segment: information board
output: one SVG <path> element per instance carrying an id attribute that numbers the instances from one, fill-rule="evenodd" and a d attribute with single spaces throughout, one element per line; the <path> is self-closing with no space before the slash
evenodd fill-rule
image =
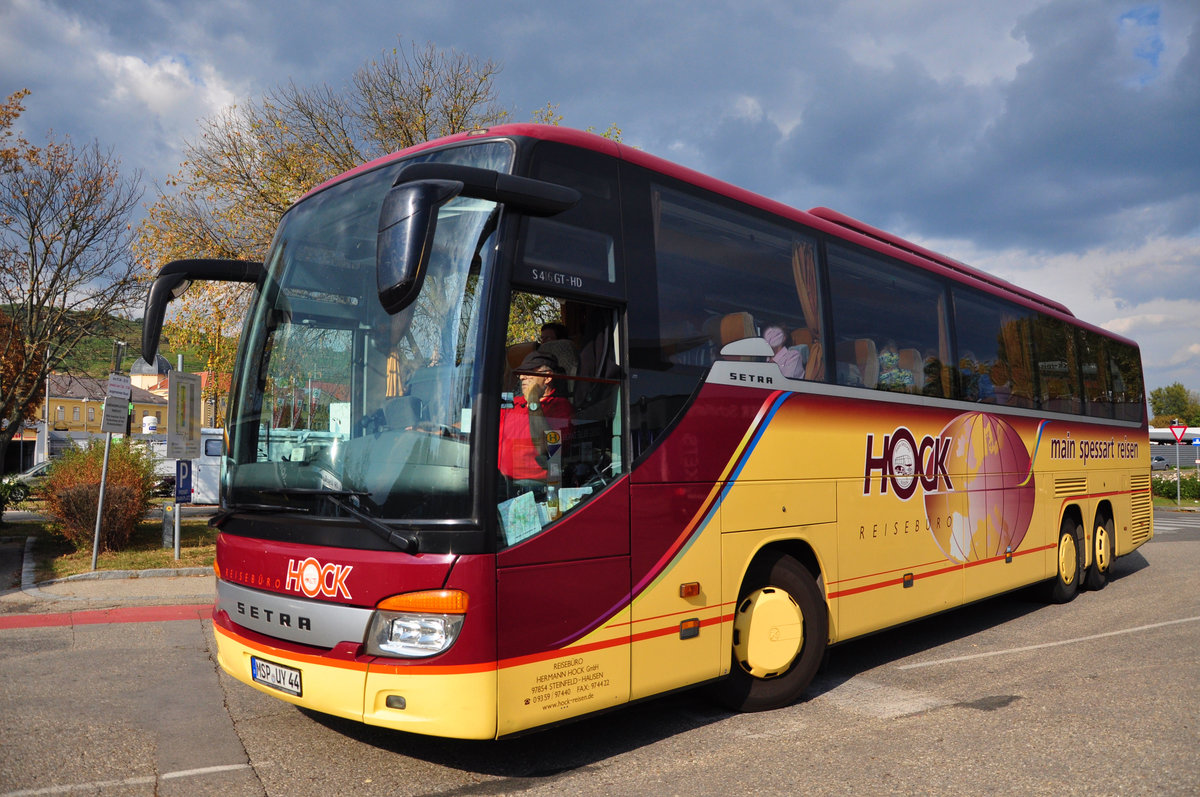
<path id="1" fill-rule="evenodd" d="M 117 434 L 125 434 L 129 416 L 128 399 L 111 398 L 105 398 L 103 409 L 101 427 L 102 432 Z"/>
<path id="2" fill-rule="evenodd" d="M 201 455 L 201 380 L 198 374 L 183 373 L 173 370 L 168 373 L 168 420 L 166 452 L 167 459 L 197 460 Z"/>

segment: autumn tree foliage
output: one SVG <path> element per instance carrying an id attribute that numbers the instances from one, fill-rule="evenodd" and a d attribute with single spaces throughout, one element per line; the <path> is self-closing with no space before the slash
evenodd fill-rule
<path id="1" fill-rule="evenodd" d="M 44 502 L 42 510 L 54 523 L 56 531 L 79 550 L 89 549 L 93 543 L 105 445 L 94 438 L 83 448 L 71 448 L 61 455 L 50 469 L 46 483 L 38 491 Z M 116 551 L 126 547 L 137 525 L 145 516 L 150 507 L 151 490 L 154 480 L 154 459 L 147 447 L 127 437 L 109 446 L 100 551 Z"/>
<path id="2" fill-rule="evenodd" d="M 42 372 L 43 353 L 31 350 L 26 344 L 25 337 L 20 325 L 0 310 L 0 385 L 12 386 L 15 392 L 31 392 L 37 397 L 41 383 L 36 381 L 37 375 Z M 0 425 L 6 426 L 10 423 L 36 420 L 38 407 L 36 402 L 31 402 L 19 411 L 14 408 L 14 416 L 10 418 L 10 413 L 5 413 Z M 27 384 L 33 378 L 36 384 L 31 385 Z"/>
<path id="3" fill-rule="evenodd" d="M 145 275 L 151 279 L 162 265 L 174 259 L 204 257 L 263 260 L 280 215 L 309 189 L 370 159 L 433 138 L 504 121 L 508 115 L 496 102 L 494 81 L 500 69 L 496 64 L 432 46 L 397 48 L 361 66 L 345 87 L 283 85 L 257 100 L 229 109 L 202 123 L 200 139 L 187 145 L 182 169 L 165 187 L 139 228 L 135 248 Z M 170 346 L 202 352 L 210 372 L 230 372 L 235 353 L 231 340 L 236 338 L 249 294 L 248 288 L 221 283 L 199 283 L 174 303 L 165 331 Z M 220 390 L 221 379 L 207 380 L 213 391 Z"/>
<path id="4" fill-rule="evenodd" d="M 0 106 L 0 307 L 7 318 L 0 325 L 0 462 L 22 423 L 42 403 L 45 379 L 83 338 L 108 335 L 114 315 L 127 310 L 144 296 L 130 249 L 129 220 L 141 197 L 140 177 L 122 178 L 117 159 L 97 143 L 77 147 L 69 138 L 59 141 L 50 136 L 44 145 L 36 146 L 12 131 L 28 92 L 20 90 Z"/>

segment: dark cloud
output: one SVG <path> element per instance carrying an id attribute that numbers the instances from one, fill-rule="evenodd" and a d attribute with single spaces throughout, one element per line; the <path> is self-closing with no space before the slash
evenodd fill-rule
<path id="1" fill-rule="evenodd" d="M 704 155 L 725 177 L 753 176 L 757 189 L 796 204 L 830 204 L 884 226 L 909 228 L 934 237 L 969 237 L 978 245 L 1060 252 L 1131 236 L 1194 234 L 1200 224 L 1200 148 L 1194 136 L 1200 113 L 1200 19 L 1193 13 L 1186 53 L 1174 68 L 1144 80 L 1146 65 L 1122 49 L 1120 14 L 1096 14 L 1096 3 L 1052 2 L 1023 19 L 1013 33 L 1028 44 L 1029 57 L 1011 82 L 974 85 L 959 79 L 935 79 L 913 58 L 898 56 L 886 67 L 864 65 L 833 49 L 824 51 L 819 75 L 798 111 L 802 123 L 786 133 L 719 121 L 704 140 Z M 733 125 L 747 136 L 741 149 L 723 133 Z M 775 168 L 763 174 L 765 147 Z"/>

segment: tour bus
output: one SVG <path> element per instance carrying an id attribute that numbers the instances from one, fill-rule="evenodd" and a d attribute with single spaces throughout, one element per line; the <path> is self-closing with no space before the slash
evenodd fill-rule
<path id="1" fill-rule="evenodd" d="M 800 699 L 830 645 L 1033 584 L 1055 602 L 1104 586 L 1114 561 L 1152 538 L 1147 421 L 1137 345 L 1073 317 L 1065 306 L 829 209 L 797 210 L 601 137 L 554 126 L 509 125 L 443 138 L 375 160 L 312 190 L 285 213 L 264 263 L 180 260 L 163 267 L 147 298 L 143 354 L 152 362 L 168 301 L 196 279 L 253 283 L 231 394 L 221 476 L 213 621 L 220 666 L 238 680 L 298 706 L 378 726 L 447 737 L 496 739 L 702 683 L 734 710 L 764 710 Z"/>

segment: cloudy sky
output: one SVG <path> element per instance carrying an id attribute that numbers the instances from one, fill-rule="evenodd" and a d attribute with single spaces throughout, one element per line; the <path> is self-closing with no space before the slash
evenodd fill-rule
<path id="1" fill-rule="evenodd" d="M 49 131 L 113 148 L 126 169 L 140 169 L 151 191 L 179 168 L 183 143 L 198 138 L 197 121 L 283 84 L 344 86 L 358 67 L 392 46 L 428 43 L 499 63 L 498 98 L 519 122 L 553 102 L 569 127 L 622 128 L 625 142 L 798 207 L 830 206 L 1064 302 L 1080 317 L 1141 343 L 1149 390 L 1177 381 L 1200 391 L 1200 4 L 1193 0 L 1015 0 L 968 2 L 953 0 L 718 0 L 582 3 L 367 0 L 339 4 L 324 0 L 171 2 L 167 0 L 0 0 L 0 94 L 31 88 L 18 128 L 35 141 Z"/>

